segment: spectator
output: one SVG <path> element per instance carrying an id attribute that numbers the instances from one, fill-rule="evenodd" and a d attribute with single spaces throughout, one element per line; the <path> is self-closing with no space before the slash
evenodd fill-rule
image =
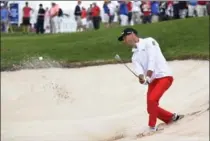
<path id="1" fill-rule="evenodd" d="M 129 0 L 127 0 L 127 4 L 128 14 L 128 24 L 131 24 L 132 18 L 132 2 Z"/>
<path id="2" fill-rule="evenodd" d="M 160 2 L 159 6 L 160 12 L 159 16 L 159 20 L 162 21 L 168 20 L 167 14 L 166 10 L 167 12 L 167 2 Z"/>
<path id="3" fill-rule="evenodd" d="M 45 11 L 42 4 L 40 4 L 39 7 L 37 20 L 36 27 L 36 32 L 37 34 L 42 33 L 43 35 L 44 31 L 44 25 Z"/>
<path id="4" fill-rule="evenodd" d="M 152 1 L 151 4 L 151 13 L 152 15 L 151 19 L 152 23 L 160 21 L 159 20 L 159 2 L 157 1 Z"/>
<path id="5" fill-rule="evenodd" d="M 210 17 L 210 2 L 208 2 L 207 5 L 207 12 Z"/>
<path id="6" fill-rule="evenodd" d="M 116 8 L 115 4 L 113 4 L 111 0 L 109 0 L 108 5 L 108 7 L 110 11 L 109 24 L 109 26 L 112 26 L 113 20 L 114 22 Z"/>
<path id="7" fill-rule="evenodd" d="M 50 12 L 48 7 L 46 7 L 45 10 L 45 14 L 44 25 L 45 33 L 49 33 L 50 31 Z"/>
<path id="8" fill-rule="evenodd" d="M 179 2 L 178 1 L 174 1 L 173 4 L 173 11 L 174 19 L 179 19 L 180 18 L 180 14 L 179 13 L 180 9 Z"/>
<path id="9" fill-rule="evenodd" d="M 143 22 L 144 24 L 149 23 L 151 23 L 151 5 L 150 1 L 143 1 L 142 7 L 143 13 Z"/>
<path id="10" fill-rule="evenodd" d="M 93 28 L 92 15 L 92 4 L 90 4 L 90 6 L 87 11 L 87 27 L 88 29 L 92 29 Z"/>
<path id="11" fill-rule="evenodd" d="M 128 11 L 127 6 L 125 0 L 121 0 L 120 2 L 119 0 L 120 5 L 119 8 L 120 22 L 121 26 L 125 26 L 128 25 Z"/>
<path id="12" fill-rule="evenodd" d="M 30 24 L 31 26 L 30 21 L 31 13 L 30 12 L 34 10 L 32 8 L 28 6 L 28 1 L 27 3 L 26 1 L 25 6 L 23 9 L 23 32 L 24 32 L 28 33 L 30 28 Z"/>
<path id="13" fill-rule="evenodd" d="M 198 17 L 207 16 L 207 8 L 206 4 L 207 6 L 207 1 L 200 1 L 198 0 L 196 9 L 197 13 L 197 15 Z"/>
<path id="14" fill-rule="evenodd" d="M 92 11 L 93 25 L 95 30 L 98 30 L 100 27 L 100 20 L 101 22 L 100 13 L 100 9 L 94 1 Z"/>
<path id="15" fill-rule="evenodd" d="M 82 8 L 81 15 L 82 25 L 83 31 L 86 31 L 87 27 L 87 12 L 85 8 L 83 6 Z"/>
<path id="16" fill-rule="evenodd" d="M 120 4 L 119 3 L 121 2 L 118 1 L 119 6 L 118 4 L 116 7 L 117 18 L 118 20 L 120 26 L 121 24 L 120 11 L 120 5 L 119 7 Z"/>
<path id="17" fill-rule="evenodd" d="M 140 7 L 141 5 L 141 1 L 137 0 L 135 0 L 133 1 L 132 10 L 132 17 L 134 24 L 140 24 L 141 22 L 141 18 L 140 20 L 141 15 L 141 11 Z"/>
<path id="18" fill-rule="evenodd" d="M 166 11 L 166 15 L 168 20 L 173 18 L 173 13 L 174 15 L 173 10 L 173 1 L 172 0 L 168 0 L 167 3 L 167 4 L 166 8 L 167 6 Z"/>
<path id="19" fill-rule="evenodd" d="M 197 15 L 196 10 L 197 0 L 189 0 L 188 5 L 188 17 L 195 17 Z"/>
<path id="20" fill-rule="evenodd" d="M 106 28 L 110 27 L 109 26 L 110 14 L 110 10 L 108 6 L 108 1 L 106 0 L 104 0 L 103 8 L 104 12 L 104 23 Z"/>
<path id="21" fill-rule="evenodd" d="M 0 8 L 1 16 L 1 30 L 2 28 L 4 32 L 8 33 L 9 23 L 9 11 L 5 4 L 3 3 L 1 3 L 1 10 Z"/>
<path id="22" fill-rule="evenodd" d="M 53 33 L 57 33 L 58 31 L 57 32 L 59 25 L 58 18 L 59 6 L 55 3 L 53 1 L 52 6 L 49 12 L 50 12 L 50 32 Z"/>
<path id="23" fill-rule="evenodd" d="M 74 13 L 75 19 L 77 23 L 77 29 L 75 30 L 79 31 L 80 31 L 80 30 L 82 27 L 81 14 L 81 0 L 78 0 L 78 4 L 76 5 Z"/>
<path id="24" fill-rule="evenodd" d="M 68 17 L 70 15 L 63 13 L 63 11 L 59 6 L 58 13 L 58 33 L 62 32 L 61 31 L 61 27 L 63 19 L 63 17 L 64 15 Z"/>
<path id="25" fill-rule="evenodd" d="M 180 18 L 183 18 L 181 19 L 186 18 L 187 14 L 187 9 L 188 9 L 187 5 L 187 1 L 179 1 L 179 12 Z"/>

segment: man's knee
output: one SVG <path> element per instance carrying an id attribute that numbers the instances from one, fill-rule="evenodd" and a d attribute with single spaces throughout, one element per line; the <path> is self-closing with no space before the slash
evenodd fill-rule
<path id="1" fill-rule="evenodd" d="M 149 115 L 153 109 L 158 106 L 158 101 L 153 97 L 149 97 L 147 101 L 147 111 Z"/>

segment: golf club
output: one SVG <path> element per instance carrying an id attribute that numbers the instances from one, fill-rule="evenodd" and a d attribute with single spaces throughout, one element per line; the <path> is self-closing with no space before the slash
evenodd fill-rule
<path id="1" fill-rule="evenodd" d="M 115 58 L 116 60 L 124 64 L 125 67 L 137 77 L 138 77 L 126 64 L 120 57 L 117 53 L 115 56 Z"/>

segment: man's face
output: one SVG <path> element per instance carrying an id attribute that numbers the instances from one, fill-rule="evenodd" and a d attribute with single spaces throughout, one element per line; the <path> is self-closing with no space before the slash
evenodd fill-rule
<path id="1" fill-rule="evenodd" d="M 135 46 L 135 34 L 132 33 L 128 35 L 123 38 L 123 40 L 124 44 L 125 44 L 132 47 Z"/>

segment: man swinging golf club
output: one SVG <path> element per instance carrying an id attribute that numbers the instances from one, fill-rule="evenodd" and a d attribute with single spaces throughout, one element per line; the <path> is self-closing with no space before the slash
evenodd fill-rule
<path id="1" fill-rule="evenodd" d="M 147 98 L 147 109 L 149 116 L 149 121 L 148 123 L 149 127 L 149 131 L 153 132 L 158 130 L 157 126 L 156 125 L 157 118 L 168 124 L 175 121 L 179 120 L 185 116 L 183 115 L 179 115 L 175 113 L 172 113 L 164 109 L 159 106 L 159 101 L 162 96 L 167 89 L 171 86 L 173 81 L 173 77 L 166 61 L 162 53 L 158 43 L 156 40 L 150 37 L 146 38 L 139 38 L 136 30 L 132 28 L 128 28 L 124 29 L 121 35 L 117 40 L 122 41 L 127 45 L 132 47 L 132 53 L 133 51 L 132 59 L 132 63 L 135 67 L 135 71 L 141 84 L 148 85 Z"/>

